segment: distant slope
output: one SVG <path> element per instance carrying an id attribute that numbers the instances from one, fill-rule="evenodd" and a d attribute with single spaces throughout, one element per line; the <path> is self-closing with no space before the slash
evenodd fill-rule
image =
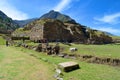
<path id="1" fill-rule="evenodd" d="M 38 18 L 31 18 L 33 19 L 21 20 L 14 20 L 15 24 L 16 23 L 21 27 L 22 27 L 27 24 L 37 19 Z"/>
<path id="2" fill-rule="evenodd" d="M 104 32 L 105 34 L 111 36 L 115 36 L 115 35 L 109 32 Z"/>
<path id="3" fill-rule="evenodd" d="M 47 13 L 40 17 L 40 19 L 47 19 L 45 18 L 49 19 L 48 18 L 52 19 L 56 19 L 61 21 L 64 22 L 72 23 L 76 23 L 76 21 L 70 17 L 66 15 L 65 15 L 53 10 L 51 10 L 51 11 Z"/>
<path id="4" fill-rule="evenodd" d="M 14 21 L 1 11 L 0 12 L 0 33 L 10 33 L 16 29 L 16 28 L 20 28 L 19 27 Z"/>

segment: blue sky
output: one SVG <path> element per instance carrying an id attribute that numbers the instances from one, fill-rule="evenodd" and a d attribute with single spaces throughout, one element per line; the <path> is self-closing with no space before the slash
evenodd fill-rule
<path id="1" fill-rule="evenodd" d="M 79 23 L 83 25 L 85 25 L 91 28 L 100 30 L 109 32 L 113 34 L 118 35 L 120 36 L 120 0 L 0 0 L 0 10 L 4 12 L 6 14 L 13 19 L 22 20 L 32 18 L 39 17 L 45 13 L 49 12 L 51 10 L 55 10 L 67 15 L 68 15 L 74 19 Z"/>

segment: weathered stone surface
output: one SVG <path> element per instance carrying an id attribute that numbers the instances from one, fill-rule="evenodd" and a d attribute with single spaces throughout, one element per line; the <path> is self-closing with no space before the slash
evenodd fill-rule
<path id="1" fill-rule="evenodd" d="M 70 62 L 59 63 L 58 66 L 59 68 L 66 72 L 67 72 L 78 69 L 80 68 L 78 63 L 70 61 Z"/>
<path id="2" fill-rule="evenodd" d="M 83 26 L 76 24 L 68 23 L 64 23 L 58 20 L 50 19 L 46 19 L 42 20 L 37 20 L 31 23 L 26 25 L 24 29 L 25 30 L 29 30 L 29 34 L 27 35 L 31 38 L 29 39 L 35 41 L 40 41 L 44 39 L 48 40 L 49 41 L 53 41 L 68 42 L 73 42 L 77 41 L 81 42 L 85 42 L 85 41 L 87 38 L 85 31 L 86 30 Z"/>

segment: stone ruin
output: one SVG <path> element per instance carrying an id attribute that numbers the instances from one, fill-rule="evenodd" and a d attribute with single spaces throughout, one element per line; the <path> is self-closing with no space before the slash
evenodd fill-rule
<path id="1" fill-rule="evenodd" d="M 37 42 L 39 42 L 44 39 L 46 39 L 50 42 L 57 42 L 55 41 L 64 42 L 74 42 L 78 41 L 81 42 L 85 42 L 87 38 L 85 31 L 86 30 L 83 26 L 76 24 L 68 23 L 64 23 L 58 20 L 50 19 L 45 19 L 41 20 L 37 20 L 31 23 L 26 25 L 23 30 L 22 34 L 25 34 L 23 33 L 28 34 L 24 36 L 29 36 L 30 38 L 30 40 Z M 20 34 L 14 32 L 14 33 L 11 35 L 16 36 L 16 34 L 19 34 L 17 35 L 18 37 L 21 33 Z"/>
<path id="2" fill-rule="evenodd" d="M 41 52 L 46 52 L 48 56 L 49 55 L 54 54 L 58 55 L 60 52 L 60 46 L 57 44 L 53 46 L 54 45 L 49 45 L 46 43 L 42 43 L 40 44 L 37 46 L 35 46 L 37 47 L 33 49 L 36 51 Z"/>

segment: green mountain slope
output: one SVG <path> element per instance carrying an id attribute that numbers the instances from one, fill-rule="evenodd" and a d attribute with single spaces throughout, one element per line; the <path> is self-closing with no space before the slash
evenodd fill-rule
<path id="1" fill-rule="evenodd" d="M 16 23 L 21 27 L 23 27 L 27 24 L 37 19 L 38 18 L 31 18 L 33 19 L 21 20 L 14 20 L 15 24 Z"/>
<path id="2" fill-rule="evenodd" d="M 14 22 L 14 21 L 1 11 L 0 12 L 0 33 L 10 33 L 16 29 L 17 28 L 19 28 L 18 24 Z"/>
<path id="3" fill-rule="evenodd" d="M 59 20 L 63 22 L 74 23 L 76 23 L 76 21 L 68 16 L 60 13 L 56 11 L 52 10 L 51 11 L 47 13 L 40 17 L 40 19 L 47 19 L 45 18 L 55 19 Z"/>

